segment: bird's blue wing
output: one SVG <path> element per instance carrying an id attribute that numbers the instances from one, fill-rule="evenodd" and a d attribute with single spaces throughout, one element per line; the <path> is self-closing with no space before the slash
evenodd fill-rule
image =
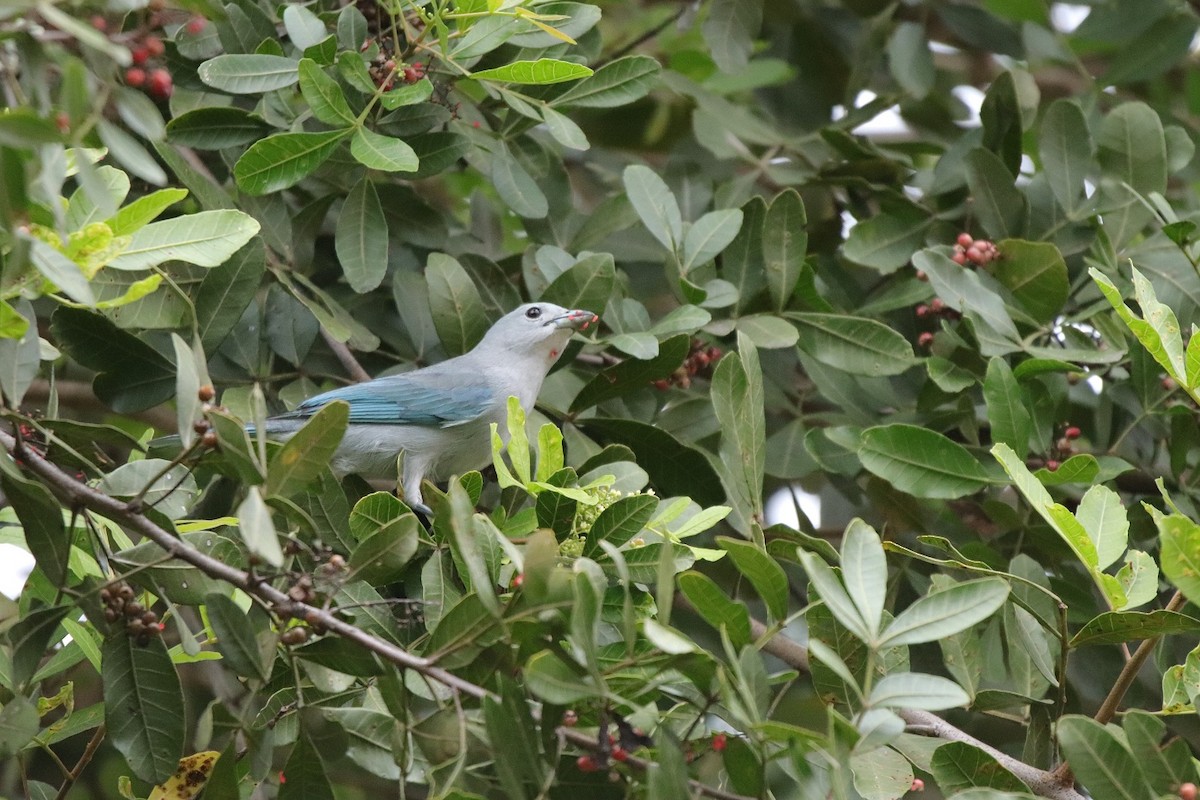
<path id="1" fill-rule="evenodd" d="M 491 391 L 482 385 L 435 386 L 400 375 L 335 389 L 304 400 L 289 416 L 310 416 L 332 400 L 343 400 L 350 405 L 349 422 L 354 423 L 401 424 L 450 427 L 472 421 L 486 412 L 493 400 Z"/>

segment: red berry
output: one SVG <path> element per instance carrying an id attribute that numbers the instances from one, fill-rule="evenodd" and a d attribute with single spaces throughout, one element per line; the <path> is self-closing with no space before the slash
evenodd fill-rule
<path id="1" fill-rule="evenodd" d="M 989 250 L 994 249 L 994 244 L 988 240 L 981 239 L 977 239 L 967 246 L 974 246 L 982 252 L 986 252 Z"/>
<path id="2" fill-rule="evenodd" d="M 914 778 L 912 782 L 910 787 L 910 791 L 915 792 L 920 792 L 924 791 L 925 785 L 923 780 L 919 778 Z"/>
<path id="3" fill-rule="evenodd" d="M 969 233 L 963 232 L 958 235 L 956 240 L 957 244 L 965 249 L 970 246 L 974 241 L 972 236 Z"/>
<path id="4" fill-rule="evenodd" d="M 956 250 L 952 256 L 952 260 L 957 264 L 961 266 L 965 265 L 967 261 L 967 257 L 963 250 Z"/>
<path id="5" fill-rule="evenodd" d="M 286 783 L 286 774 L 281 770 L 278 774 L 278 780 L 280 784 Z"/>
<path id="6" fill-rule="evenodd" d="M 971 262 L 978 263 L 983 259 L 982 251 L 976 246 L 973 245 L 965 250 L 965 258 Z"/>
<path id="7" fill-rule="evenodd" d="M 206 28 L 207 24 L 207 20 L 199 15 L 190 19 L 186 26 L 187 32 L 191 34 L 198 34 Z"/>
<path id="8" fill-rule="evenodd" d="M 915 278 L 919 281 L 926 282 L 929 280 L 927 275 L 924 271 L 920 270 L 916 270 L 915 274 Z"/>
<path id="9" fill-rule="evenodd" d="M 1045 464 L 1045 467 L 1048 471 L 1053 472 L 1057 471 L 1060 466 L 1060 462 L 1054 459 L 1048 459 Z"/>
<path id="10" fill-rule="evenodd" d="M 1168 392 L 1173 391 L 1177 388 L 1177 384 L 1175 380 L 1169 376 L 1164 376 L 1161 382 L 1162 388 Z"/>
<path id="11" fill-rule="evenodd" d="M 930 307 L 925 304 L 920 304 L 915 307 L 915 313 L 918 318 L 922 318 L 928 315 L 930 311 Z"/>
<path id="12" fill-rule="evenodd" d="M 90 19 L 90 23 L 95 29 L 101 32 L 106 32 L 108 28 L 108 22 L 106 18 L 100 15 L 93 15 Z"/>
<path id="13" fill-rule="evenodd" d="M 126 70 L 125 75 L 125 81 L 127 85 L 134 87 L 139 87 L 145 84 L 147 76 L 145 70 L 138 67 L 133 67 Z"/>
<path id="14" fill-rule="evenodd" d="M 151 35 L 144 38 L 143 45 L 151 57 L 157 57 L 162 55 L 165 51 L 165 46 L 160 38 L 156 36 Z"/>
<path id="15" fill-rule="evenodd" d="M 1178 790 L 1178 796 L 1183 800 L 1196 800 L 1197 796 L 1197 785 L 1191 782 L 1187 782 L 1182 784 L 1181 784 Z"/>
<path id="16" fill-rule="evenodd" d="M 66 134 L 70 128 L 70 117 L 64 112 L 58 112 L 55 116 L 55 123 L 60 133 Z"/>
<path id="17" fill-rule="evenodd" d="M 669 381 L 663 379 L 652 382 L 656 389 L 663 391 L 669 389 L 670 385 Z"/>
<path id="18" fill-rule="evenodd" d="M 172 79 L 169 72 L 161 67 L 152 71 L 149 77 L 150 81 L 149 86 L 150 93 L 157 97 L 164 99 L 171 95 L 173 87 Z"/>
<path id="19" fill-rule="evenodd" d="M 1064 436 L 1068 439 L 1078 439 L 1081 435 L 1081 429 L 1076 426 L 1068 426 L 1064 432 Z"/>
<path id="20" fill-rule="evenodd" d="M 599 767 L 594 758 L 589 755 L 583 755 L 578 757 L 576 763 L 578 769 L 582 772 L 593 772 L 598 771 Z"/>
<path id="21" fill-rule="evenodd" d="M 132 62 L 136 65 L 142 65 L 149 59 L 150 55 L 149 49 L 144 46 L 132 48 L 131 54 Z"/>
<path id="22" fill-rule="evenodd" d="M 933 344 L 935 338 L 933 333 L 927 331 L 921 333 L 918 338 L 918 344 L 920 347 L 927 348 Z"/>
<path id="23" fill-rule="evenodd" d="M 614 747 L 611 752 L 612 758 L 620 762 L 625 762 L 628 758 L 628 752 L 619 745 Z"/>
<path id="24" fill-rule="evenodd" d="M 511 586 L 513 589 L 517 589 L 521 587 L 523 583 L 523 573 L 519 573 L 514 575 L 511 581 Z"/>
<path id="25" fill-rule="evenodd" d="M 929 305 L 929 310 L 935 314 L 941 314 L 946 308 L 944 301 L 940 298 L 934 298 Z"/>
<path id="26" fill-rule="evenodd" d="M 723 733 L 717 733 L 712 736 L 712 740 L 711 744 L 713 751 L 720 752 L 727 748 L 727 736 Z"/>

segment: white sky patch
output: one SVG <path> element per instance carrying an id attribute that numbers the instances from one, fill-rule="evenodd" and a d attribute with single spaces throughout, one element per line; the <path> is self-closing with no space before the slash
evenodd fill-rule
<path id="1" fill-rule="evenodd" d="M 797 503 L 814 528 L 821 525 L 821 500 L 819 496 L 806 491 L 798 486 L 793 486 L 789 489 L 782 489 L 774 493 L 767 501 L 765 511 L 767 525 L 782 523 L 796 529 L 800 527 L 795 507 Z"/>
<path id="2" fill-rule="evenodd" d="M 20 593 L 28 576 L 32 570 L 35 563 L 33 557 L 27 552 L 21 548 L 10 544 L 0 544 L 0 592 L 12 599 L 16 599 Z"/>
<path id="3" fill-rule="evenodd" d="M 1060 33 L 1072 33 L 1090 13 L 1090 6 L 1062 3 L 1053 3 L 1050 9 L 1050 19 L 1052 27 Z"/>
<path id="4" fill-rule="evenodd" d="M 969 109 L 970 117 L 960 123 L 968 127 L 977 127 L 981 125 L 981 121 L 979 113 L 985 96 L 984 92 L 977 88 L 969 85 L 960 85 L 952 88 L 951 93 Z"/>

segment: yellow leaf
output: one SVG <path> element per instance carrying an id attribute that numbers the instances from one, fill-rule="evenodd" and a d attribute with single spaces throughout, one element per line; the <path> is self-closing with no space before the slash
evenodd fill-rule
<path id="1" fill-rule="evenodd" d="M 180 759 L 178 767 L 174 775 L 165 782 L 154 788 L 149 796 L 148 800 L 194 800 L 203 789 L 212 772 L 220 753 L 216 751 L 204 751 Z"/>

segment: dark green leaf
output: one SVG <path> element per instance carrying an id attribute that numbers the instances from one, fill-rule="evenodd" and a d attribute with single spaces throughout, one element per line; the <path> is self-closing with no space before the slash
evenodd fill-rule
<path id="1" fill-rule="evenodd" d="M 620 547 L 639 533 L 650 519 L 658 505 L 658 498 L 647 495 L 635 495 L 617 500 L 600 514 L 588 532 L 584 553 L 588 555 L 600 552 L 600 541 L 606 541 L 615 547 Z"/>
<path id="2" fill-rule="evenodd" d="M 643 55 L 632 55 L 617 59 L 598 69 L 595 73 L 576 84 L 554 101 L 554 105 L 594 108 L 608 108 L 626 105 L 646 95 L 654 83 L 662 68 L 655 58 Z"/>
<path id="3" fill-rule="evenodd" d="M 175 389 L 175 369 L 168 359 L 133 335 L 118 328 L 104 317 L 82 309 L 61 307 L 51 317 L 51 329 L 60 348 L 80 364 L 99 373 L 92 384 L 97 396 L 116 411 L 128 413 L 143 410 L 173 397 Z"/>
<path id="4" fill-rule="evenodd" d="M 870 428 L 863 432 L 858 456 L 868 470 L 890 482 L 900 490 L 919 497 L 934 498 L 955 498 L 978 491 L 988 485 L 988 477 L 982 466 L 966 449 L 939 433 L 922 427 L 904 424 L 892 424 Z"/>
<path id="5" fill-rule="evenodd" d="M 1113 734 L 1092 719 L 1069 714 L 1058 721 L 1058 738 L 1067 762 L 1078 780 L 1094 797 L 1117 800 L 1141 800 L 1153 796 L 1142 772 L 1132 755 Z"/>
<path id="6" fill-rule="evenodd" d="M 388 265 L 388 223 L 373 182 L 365 177 L 351 188 L 339 213 L 335 235 L 335 250 L 351 288 L 360 293 L 371 291 L 381 284 L 386 274 Z"/>
<path id="7" fill-rule="evenodd" d="M 1026 226 L 1027 204 L 1025 197 L 1014 185 L 1014 177 L 997 155 L 987 150 L 978 148 L 968 153 L 965 159 L 968 185 L 975 200 L 974 209 L 985 231 L 995 240 L 1020 236 Z"/>
<path id="8" fill-rule="evenodd" d="M 931 764 L 931 770 L 941 791 L 954 793 L 974 787 L 982 787 L 1004 792 L 1030 792 L 1029 788 L 998 762 L 995 758 L 979 748 L 965 742 L 947 742 L 935 750 Z"/>
<path id="9" fill-rule="evenodd" d="M 1200 620 L 1187 615 L 1163 609 L 1159 609 L 1149 612 L 1106 612 L 1090 620 L 1069 642 L 1072 648 L 1090 645 L 1109 644 L 1118 644 L 1129 641 L 1146 639 L 1169 634 L 1192 633 L 1200 629 Z"/>
<path id="10" fill-rule="evenodd" d="M 263 655 L 257 639 L 257 633 L 251 619 L 225 594 L 215 593 L 205 596 L 208 619 L 217 637 L 218 648 L 227 664 L 240 676 L 266 681 L 270 674 L 269 665 L 264 662 Z"/>
<path id="11" fill-rule="evenodd" d="M 767 285 L 775 307 L 780 310 L 786 307 L 796 286 L 807 253 L 808 235 L 805 229 L 807 218 L 804 204 L 798 192 L 792 189 L 779 194 L 771 201 L 763 221 L 762 250 Z"/>
<path id="12" fill-rule="evenodd" d="M 323 164 L 351 131 L 346 129 L 314 133 L 303 132 L 276 134 L 260 140 L 250 147 L 238 160 L 234 169 L 234 174 L 240 189 L 252 195 L 268 194 L 290 187 L 306 177 Z"/>
<path id="13" fill-rule="evenodd" d="M 788 584 L 787 577 L 778 563 L 755 545 L 751 543 L 726 537 L 717 537 L 717 544 L 728 553 L 730 558 L 741 573 L 750 582 L 764 602 L 772 619 L 779 622 L 787 617 L 788 598 Z"/>
<path id="14" fill-rule="evenodd" d="M 134 775 L 149 783 L 160 783 L 175 772 L 178 760 L 183 754 L 187 725 L 186 715 L 182 712 L 184 699 L 179 678 L 161 638 L 153 637 L 142 647 L 122 631 L 106 639 L 103 650 L 103 673 L 105 716 L 109 741 L 124 757 Z"/>
<path id="15" fill-rule="evenodd" d="M 447 351 L 453 355 L 460 355 L 475 346 L 487 330 L 487 319 L 480 293 L 462 266 L 452 257 L 439 253 L 430 253 L 426 270 L 433 321 L 440 340 Z"/>
<path id="16" fill-rule="evenodd" d="M 904 337 L 883 323 L 869 318 L 810 312 L 788 312 L 785 316 L 796 323 L 800 334 L 800 346 L 820 361 L 847 372 L 875 377 L 900 374 L 917 363 L 911 345 Z"/>
<path id="17" fill-rule="evenodd" d="M 267 122 L 245 110 L 232 107 L 208 107 L 190 110 L 172 119 L 167 125 L 167 133 L 171 142 L 182 146 L 210 150 L 217 150 L 247 144 L 262 138 L 273 129 Z"/>
<path id="18" fill-rule="evenodd" d="M 571 411 L 576 412 L 642 388 L 655 380 L 667 378 L 682 364 L 690 350 L 690 336 L 678 335 L 660 342 L 658 355 L 651 359 L 628 359 L 606 369 L 595 376 L 577 395 L 571 406 Z"/>
<path id="19" fill-rule="evenodd" d="M 235 94 L 254 94 L 284 88 L 298 82 L 297 61 L 282 56 L 239 53 L 220 55 L 200 65 L 196 73 L 204 83 L 219 90 Z"/>

